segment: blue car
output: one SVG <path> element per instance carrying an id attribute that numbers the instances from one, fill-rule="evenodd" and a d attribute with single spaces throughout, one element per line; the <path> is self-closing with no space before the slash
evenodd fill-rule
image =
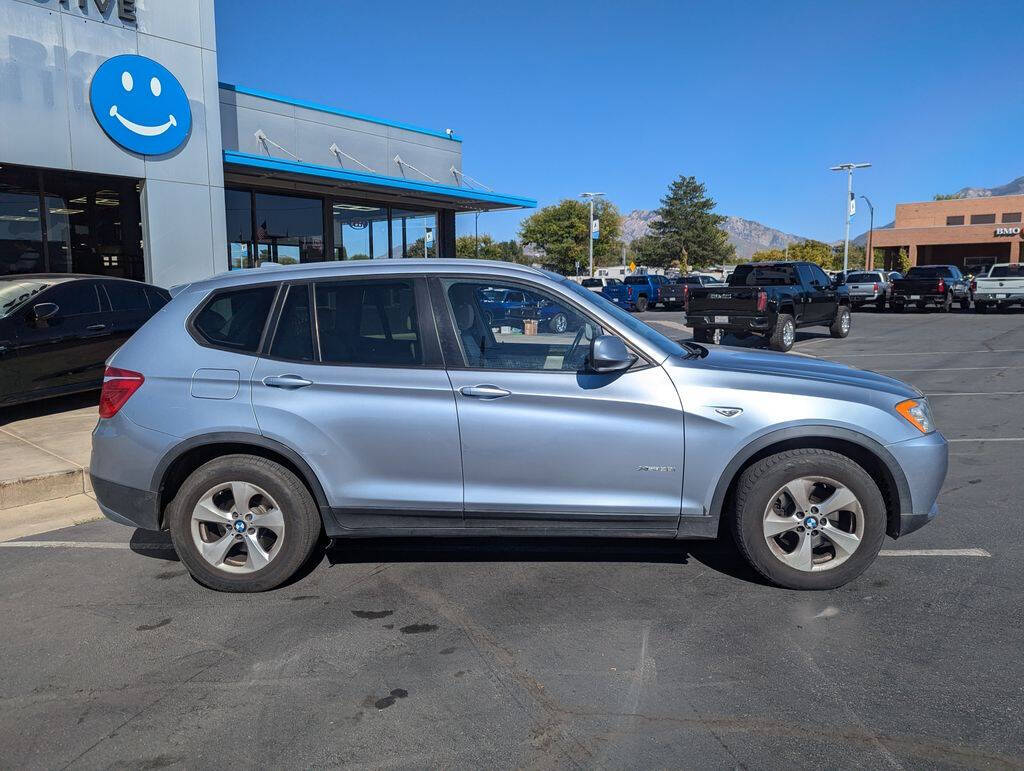
<path id="1" fill-rule="evenodd" d="M 478 291 L 478 302 L 489 326 L 497 326 L 504 325 L 522 327 L 525 320 L 537 320 L 539 330 L 560 334 L 579 327 L 580 320 L 564 310 L 563 308 L 527 291 L 488 287 Z"/>

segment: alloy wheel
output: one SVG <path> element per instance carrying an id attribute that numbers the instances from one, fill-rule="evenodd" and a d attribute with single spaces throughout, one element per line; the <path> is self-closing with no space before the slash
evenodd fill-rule
<path id="1" fill-rule="evenodd" d="M 284 516 L 274 499 L 262 487 L 243 481 L 219 483 L 202 495 L 193 509 L 191 520 L 191 534 L 198 553 L 213 567 L 231 573 L 251 573 L 266 567 L 279 553 L 284 542 L 285 528 Z"/>
<path id="2" fill-rule="evenodd" d="M 849 488 L 836 480 L 825 477 L 807 476 L 790 481 L 772 495 L 765 510 L 762 524 L 764 537 L 772 553 L 780 562 L 802 572 L 818 572 L 835 568 L 847 561 L 858 550 L 864 535 L 865 518 L 861 503 Z"/>
<path id="3" fill-rule="evenodd" d="M 784 344 L 787 348 L 793 345 L 795 341 L 795 327 L 792 321 L 787 320 L 782 331 L 782 339 Z"/>

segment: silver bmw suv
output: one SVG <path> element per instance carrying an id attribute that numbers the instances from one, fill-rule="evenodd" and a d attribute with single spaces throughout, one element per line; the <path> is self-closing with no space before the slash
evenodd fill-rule
<path id="1" fill-rule="evenodd" d="M 169 530 L 179 556 L 196 579 L 215 590 L 257 591 L 279 586 L 315 555 L 322 539 L 376 536 L 579 536 L 715 538 L 723 519 L 751 566 L 777 585 L 801 589 L 832 589 L 854 579 L 872 563 L 886 535 L 900 537 L 932 519 L 947 466 L 947 443 L 933 425 L 927 402 L 916 389 L 889 377 L 807 357 L 673 342 L 582 286 L 549 272 L 513 264 L 455 260 L 395 260 L 320 264 L 232 272 L 186 286 L 112 357 L 106 370 L 91 463 L 92 486 L 104 512 L 113 521 L 148 530 Z"/>

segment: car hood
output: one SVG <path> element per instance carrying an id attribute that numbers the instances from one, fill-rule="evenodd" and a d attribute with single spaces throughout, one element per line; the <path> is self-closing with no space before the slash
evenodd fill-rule
<path id="1" fill-rule="evenodd" d="M 725 347 L 711 347 L 707 356 L 699 359 L 683 359 L 681 363 L 700 369 L 754 376 L 769 376 L 787 378 L 817 384 L 832 384 L 837 386 L 861 388 L 877 393 L 882 392 L 905 398 L 921 397 L 921 393 L 915 388 L 894 378 L 822 359 L 796 354 L 790 354 Z"/>

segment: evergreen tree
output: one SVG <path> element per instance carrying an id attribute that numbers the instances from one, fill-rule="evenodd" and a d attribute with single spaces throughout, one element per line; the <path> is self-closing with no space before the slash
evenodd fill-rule
<path id="1" fill-rule="evenodd" d="M 705 185 L 692 176 L 681 176 L 671 183 L 668 193 L 661 200 L 661 206 L 657 211 L 657 218 L 651 223 L 651 235 L 653 239 L 644 251 L 651 252 L 647 264 L 653 267 L 667 267 L 675 261 L 697 268 L 726 261 L 734 256 L 735 248 L 729 243 L 727 233 L 720 228 L 727 218 L 714 212 L 715 201 L 708 196 Z"/>

